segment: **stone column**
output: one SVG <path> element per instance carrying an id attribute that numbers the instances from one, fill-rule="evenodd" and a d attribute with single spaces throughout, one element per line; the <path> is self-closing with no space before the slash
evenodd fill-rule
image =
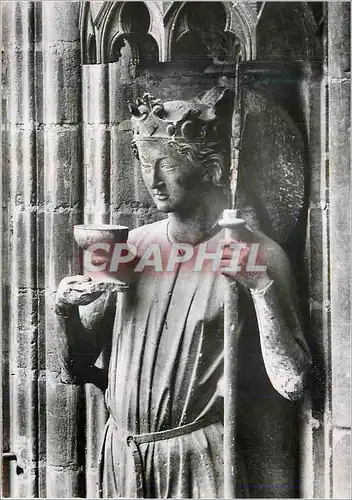
<path id="1" fill-rule="evenodd" d="M 54 298 L 58 284 L 63 277 L 80 273 L 81 266 L 78 249 L 73 240 L 73 225 L 82 221 L 82 157 L 81 68 L 79 26 L 79 2 L 51 2 L 42 2 L 43 72 L 43 160 L 41 167 L 41 185 L 43 185 L 44 219 L 44 231 L 42 235 L 42 255 L 45 272 L 41 277 L 45 288 L 45 350 L 45 388 L 41 386 L 41 395 L 45 402 L 46 414 L 42 418 L 40 429 L 41 440 L 46 444 L 46 491 L 41 491 L 42 496 L 70 498 L 80 496 L 85 496 L 83 470 L 85 449 L 84 430 L 84 394 L 82 388 L 61 383 L 60 368 L 55 339 L 59 326 L 54 310 Z"/>
<path id="2" fill-rule="evenodd" d="M 38 495 L 37 474 L 38 459 L 37 424 L 38 407 L 37 394 L 37 345 L 38 339 L 37 312 L 38 296 L 36 286 L 36 235 L 37 213 L 35 77 L 35 62 L 34 3 L 25 1 L 19 2 L 7 2 L 2 6 L 4 80 L 5 96 L 3 122 L 3 163 L 7 205 L 4 236 L 7 240 L 6 250 L 7 254 L 3 263 L 5 281 L 8 285 L 4 292 L 8 307 L 8 330 L 4 332 L 7 339 L 9 380 L 6 375 L 4 389 L 8 391 L 4 414 L 5 424 L 8 428 L 6 433 L 8 450 L 16 453 L 19 475 L 16 474 L 16 467 L 11 464 L 10 485 L 9 494 L 14 497 L 34 497 Z M 8 472 L 4 466 L 3 471 Z"/>
<path id="3" fill-rule="evenodd" d="M 83 65 L 83 107 L 84 167 L 84 223 L 89 224 L 110 224 L 110 178 L 111 174 L 110 153 L 109 99 L 109 76 L 107 64 Z M 104 400 L 104 396 L 101 390 L 91 384 L 86 384 L 85 390 L 86 394 L 86 491 L 88 498 L 96 498 L 98 491 L 97 485 L 98 477 L 98 457 L 104 428 L 107 418 L 107 413 Z M 101 368 L 108 363 L 102 354 L 96 365 Z"/>
<path id="4" fill-rule="evenodd" d="M 85 223 L 96 224 L 108 224 L 110 220 L 110 138 L 109 115 L 109 75 L 107 63 L 97 65 L 86 65 L 82 66 L 83 74 L 83 83 L 82 87 L 83 103 L 84 161 L 84 176 L 85 180 L 84 193 L 84 215 Z"/>
<path id="5" fill-rule="evenodd" d="M 350 436 L 351 432 L 350 413 L 350 288 L 351 236 L 350 215 L 351 211 L 350 138 L 350 2 L 328 2 L 325 7 L 326 15 L 324 46 L 324 72 L 321 81 L 313 76 L 309 83 L 307 114 L 308 118 L 310 162 L 310 202 L 308 224 L 308 263 L 310 278 L 309 294 L 310 300 L 310 333 L 314 359 L 311 395 L 307 397 L 304 405 L 302 468 L 302 496 L 306 498 L 349 498 L 351 486 L 350 465 Z"/>
<path id="6" fill-rule="evenodd" d="M 300 440 L 301 448 L 300 460 L 301 478 L 301 496 L 305 498 L 321 498 L 325 496 L 325 472 L 329 458 L 328 450 L 325 446 L 326 430 L 324 425 L 325 411 L 325 391 L 326 367 L 328 363 L 329 353 L 327 340 L 330 336 L 330 329 L 328 321 L 329 312 L 328 283 L 328 254 L 327 249 L 328 227 L 328 220 L 326 144 L 326 91 L 322 58 L 321 63 L 307 62 L 305 75 L 306 77 L 302 83 L 302 93 L 304 100 L 305 121 L 307 133 L 309 174 L 308 179 L 308 189 L 307 248 L 305 264 L 309 279 L 308 294 L 308 309 L 309 322 L 307 326 L 307 338 L 313 357 L 313 367 L 311 379 L 312 388 L 305 395 L 301 411 L 301 436 Z"/>
<path id="7" fill-rule="evenodd" d="M 331 376 L 328 387 L 332 391 L 327 403 L 325 423 L 329 431 L 329 441 L 332 447 L 332 464 L 329 494 L 333 498 L 351 498 L 351 382 L 350 378 L 351 370 L 351 310 L 350 306 L 351 294 L 351 172 L 350 161 L 351 157 L 350 142 L 351 83 L 350 76 L 351 49 L 350 44 L 351 6 L 350 2 L 328 2 L 328 51 L 327 56 L 328 126 L 329 200 L 329 241 L 330 259 L 329 266 L 330 296 L 330 323 L 331 327 L 329 372 Z"/>

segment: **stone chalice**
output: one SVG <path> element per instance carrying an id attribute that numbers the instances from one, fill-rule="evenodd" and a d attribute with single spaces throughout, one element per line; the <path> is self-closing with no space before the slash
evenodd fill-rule
<path id="1" fill-rule="evenodd" d="M 122 292 L 129 289 L 132 281 L 132 271 L 130 267 L 125 264 L 132 261 L 133 256 L 126 257 L 126 253 L 130 252 L 127 242 L 129 230 L 128 226 L 116 225 L 83 225 L 74 225 L 74 238 L 79 247 L 83 250 L 83 274 L 90 277 L 96 281 L 103 291 L 115 291 Z"/>

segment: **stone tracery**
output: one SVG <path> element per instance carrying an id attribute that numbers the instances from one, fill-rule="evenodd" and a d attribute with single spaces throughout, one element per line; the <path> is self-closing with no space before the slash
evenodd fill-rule
<path id="1" fill-rule="evenodd" d="M 138 37 L 142 33 L 147 34 L 156 42 L 158 49 L 158 60 L 162 62 L 173 61 L 174 46 L 181 36 L 192 30 L 187 18 L 188 2 L 117 2 L 102 2 L 99 11 L 96 5 L 93 12 L 90 1 L 82 3 L 81 11 L 82 55 L 83 64 L 113 62 L 118 59 L 118 51 L 113 54 L 110 49 L 112 40 L 133 34 Z M 225 16 L 225 22 L 223 28 L 224 35 L 222 43 L 226 45 L 227 57 L 231 57 L 231 49 L 228 43 L 232 36 L 238 39 L 241 46 L 242 59 L 248 60 L 255 58 L 256 46 L 255 40 L 256 16 L 256 2 L 245 3 L 239 2 L 211 2 L 207 4 L 207 8 L 217 8 L 217 4 L 223 8 Z M 92 57 L 92 45 L 95 41 L 97 58 Z M 131 21 L 137 19 L 141 20 L 139 27 L 135 22 L 133 27 Z M 202 14 L 200 14 L 200 30 L 205 28 L 202 24 Z"/>

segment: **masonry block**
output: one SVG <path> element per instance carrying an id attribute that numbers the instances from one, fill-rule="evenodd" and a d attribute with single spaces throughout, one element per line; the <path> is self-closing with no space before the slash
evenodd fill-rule
<path id="1" fill-rule="evenodd" d="M 95 65 L 84 65 L 82 68 L 82 87 L 83 119 L 86 124 L 93 124 L 98 125 L 107 123 L 109 115 L 109 69 L 108 65 L 102 64 L 97 64 Z"/>
<path id="2" fill-rule="evenodd" d="M 96 468 L 90 468 L 86 469 L 86 487 L 87 497 L 90 498 L 98 498 L 98 469 Z"/>
<path id="3" fill-rule="evenodd" d="M 122 84 L 119 75 L 118 67 L 116 64 L 110 66 L 109 73 L 109 119 L 110 123 L 117 125 L 123 121 L 130 118 L 130 113 L 128 107 L 128 102 L 134 102 L 136 98 L 140 94 L 135 95 L 139 88 L 135 85 L 127 84 Z"/>
<path id="4" fill-rule="evenodd" d="M 36 266 L 35 250 L 36 226 L 36 208 L 32 206 L 27 206 L 26 208 L 18 207 L 14 207 L 12 211 L 12 222 L 11 226 L 12 232 L 11 267 L 11 278 L 14 284 L 18 288 L 34 288 L 35 284 Z"/>
<path id="5" fill-rule="evenodd" d="M 2 46 L 4 50 L 12 44 L 14 40 L 13 22 L 10 21 L 14 18 L 14 2 L 2 2 L 1 10 L 2 22 Z"/>
<path id="6" fill-rule="evenodd" d="M 9 297 L 10 293 L 9 286 L 4 284 L 2 288 L 2 324 L 4 333 L 1 340 L 2 364 L 2 422 L 10 422 L 10 386 L 9 388 L 10 368 L 9 351 L 11 343 L 8 335 L 10 320 L 9 316 L 10 304 Z M 3 425 L 2 432 L 2 445 L 4 450 L 10 450 L 10 430 L 8 425 Z"/>
<path id="7" fill-rule="evenodd" d="M 37 369 L 37 331 L 38 327 L 37 310 L 37 299 L 36 290 L 32 289 L 18 289 L 14 288 L 12 291 L 11 305 L 12 309 L 17 311 L 17 315 L 12 317 L 11 328 L 10 332 L 11 338 L 11 348 L 12 356 L 17 368 Z"/>
<path id="8" fill-rule="evenodd" d="M 8 104 L 10 92 L 9 65 L 9 54 L 3 51 L 1 53 L 1 66 L 2 70 L 1 75 L 1 84 L 2 88 L 1 99 L 1 123 L 4 124 L 8 123 L 9 119 L 9 106 Z"/>
<path id="9" fill-rule="evenodd" d="M 38 415 L 38 457 L 40 461 L 40 466 L 45 466 L 46 462 L 46 403 L 46 369 L 38 370 L 37 382 L 37 386 L 38 408 L 39 408 Z"/>
<path id="10" fill-rule="evenodd" d="M 105 125 L 84 125 L 84 132 L 84 202 L 85 222 L 98 223 L 104 222 L 109 224 L 110 214 L 110 184 L 111 180 L 110 161 L 110 132 Z"/>
<path id="11" fill-rule="evenodd" d="M 333 190 L 331 194 L 335 197 L 338 197 L 342 202 L 341 193 L 347 193 L 349 187 L 346 184 L 349 174 L 350 149 L 349 136 L 349 129 L 351 120 L 349 110 L 346 104 L 350 102 L 351 91 L 350 82 L 350 76 L 342 76 L 329 82 L 329 109 L 330 113 L 329 144 L 329 161 L 332 185 L 330 185 L 330 189 L 337 188 L 337 191 Z"/>
<path id="12" fill-rule="evenodd" d="M 65 42 L 73 44 L 79 44 L 79 28 L 78 23 L 79 19 L 80 5 L 80 1 L 74 1 L 67 3 L 60 1 L 51 1 L 50 3 L 46 2 L 42 2 L 42 20 L 43 40 L 46 45 L 50 47 Z"/>
<path id="13" fill-rule="evenodd" d="M 41 498 L 47 498 L 46 487 L 46 474 L 47 470 L 46 463 L 44 459 L 43 459 L 39 461 L 38 466 L 38 497 Z"/>
<path id="14" fill-rule="evenodd" d="M 308 82 L 307 97 L 308 100 L 306 114 L 307 114 L 308 136 L 308 142 L 309 182 L 309 201 L 312 206 L 320 206 L 325 203 L 325 195 L 324 191 L 326 179 L 322 171 L 322 162 L 324 162 L 324 158 L 322 158 L 323 139 L 322 132 L 323 132 L 322 121 L 323 108 L 322 104 L 324 97 L 322 90 L 323 86 L 322 77 L 320 74 L 313 74 Z"/>
<path id="15" fill-rule="evenodd" d="M 133 154 L 131 146 L 132 138 L 132 132 L 119 132 L 117 125 L 111 128 L 111 199 L 112 211 L 116 211 L 123 203 L 128 203 L 131 199 L 135 199 L 136 174 L 137 166 Z"/>
<path id="16" fill-rule="evenodd" d="M 35 78 L 35 94 L 36 98 L 35 107 L 35 118 L 38 125 L 37 134 L 39 133 L 39 125 L 43 125 L 43 109 L 44 105 L 43 84 L 44 80 L 43 65 L 43 56 L 42 47 L 39 41 L 37 41 L 34 57 Z M 41 2 L 36 2 L 35 5 L 36 11 L 40 11 L 41 7 Z M 42 157 L 37 153 L 40 159 Z"/>
<path id="17" fill-rule="evenodd" d="M 308 244 L 309 276 L 309 296 L 311 303 L 319 303 L 323 300 L 324 290 L 324 278 L 325 280 L 324 271 L 328 257 L 324 248 L 324 230 L 325 232 L 327 227 L 328 207 L 324 208 L 310 208 L 308 212 L 308 232 L 307 236 Z"/>
<path id="18" fill-rule="evenodd" d="M 82 180 L 81 163 L 82 165 L 81 133 L 80 126 L 70 126 L 69 128 L 59 127 L 47 127 L 44 133 L 44 165 L 45 201 L 54 208 L 65 207 L 71 207 L 79 204 L 81 200 Z"/>
<path id="19" fill-rule="evenodd" d="M 87 451 L 87 465 L 94 468 L 97 467 L 100 446 L 103 435 L 103 431 L 107 420 L 108 415 L 103 392 L 92 384 L 86 384 L 85 388 L 86 390 L 86 408 L 87 428 L 86 426 L 87 440 L 90 442 L 91 446 Z"/>
<path id="20" fill-rule="evenodd" d="M 332 336 L 332 345 L 331 349 L 332 363 L 332 420 L 334 425 L 342 427 L 351 427 L 351 345 L 350 322 L 345 322 L 341 321 L 333 323 Z"/>
<path id="21" fill-rule="evenodd" d="M 44 108 L 43 110 L 45 123 L 52 124 L 77 123 L 79 117 L 81 113 L 81 100 L 80 77 L 81 73 L 80 58 L 80 50 L 78 44 L 75 46 L 57 43 L 52 48 L 48 48 L 43 52 L 44 94 Z"/>
<path id="22" fill-rule="evenodd" d="M 45 357 L 45 363 L 46 369 L 59 375 L 61 371 L 61 362 L 58 353 L 58 339 L 62 333 L 62 328 L 59 323 L 59 321 L 54 308 L 56 291 L 46 289 L 46 304 L 45 327 L 45 342 L 46 346 Z"/>
<path id="23" fill-rule="evenodd" d="M 44 322 L 45 314 L 45 289 L 38 289 L 37 292 L 37 354 L 37 367 L 40 374 L 42 370 L 45 370 L 46 363 L 45 358 L 45 320 Z"/>
<path id="24" fill-rule="evenodd" d="M 46 470 L 46 494 L 47 498 L 67 498 L 71 499 L 77 497 L 84 498 L 84 493 L 81 486 L 83 482 L 82 478 L 83 472 L 81 468 L 79 467 L 70 468 L 66 467 L 65 468 L 47 465 Z"/>
<path id="25" fill-rule="evenodd" d="M 29 45 L 31 45 L 34 39 L 34 25 L 33 21 L 34 7 L 31 2 L 14 2 L 12 22 L 15 24 L 12 27 L 16 37 L 16 41 L 20 42 L 20 46 L 21 46 L 27 49 Z"/>
<path id="26" fill-rule="evenodd" d="M 3 25 L 4 29 L 2 41 L 3 41 L 3 49 L 7 55 L 8 65 L 8 74 L 11 84 L 10 83 L 11 91 L 8 95 L 8 112 L 6 115 L 9 123 L 16 123 L 21 124 L 29 122 L 33 116 L 35 107 L 34 92 L 33 94 L 35 77 L 34 68 L 34 25 L 33 21 L 34 5 L 32 2 L 5 2 L 2 7 Z"/>
<path id="27" fill-rule="evenodd" d="M 330 456 L 331 451 L 326 449 L 325 442 L 327 438 L 327 429 L 324 429 L 323 425 L 319 426 L 313 426 L 312 432 L 313 436 L 313 456 L 312 456 L 314 471 L 314 482 L 313 484 L 314 498 L 325 498 L 327 494 L 326 487 L 326 482 L 325 475 L 326 473 L 325 464 L 329 463 L 331 457 Z"/>
<path id="28" fill-rule="evenodd" d="M 135 215 L 132 211 L 131 207 L 124 207 L 120 209 L 112 212 L 111 220 L 112 224 L 124 225 L 128 227 L 129 227 L 131 231 L 133 228 L 138 227 L 137 220 L 136 216 Z"/>
<path id="29" fill-rule="evenodd" d="M 11 376 L 11 389 L 12 393 L 11 410 L 11 417 L 17 426 L 12 430 L 12 436 L 11 441 L 16 450 L 19 465 L 36 460 L 36 435 L 37 417 L 36 413 L 32 411 L 33 407 L 36 403 L 37 383 L 35 370 L 18 368 L 14 366 Z"/>
<path id="30" fill-rule="evenodd" d="M 86 474 L 87 496 L 89 497 L 96 498 L 98 491 L 97 485 L 98 477 L 98 459 L 102 441 L 104 429 L 108 416 L 105 404 L 103 392 L 92 384 L 86 384 L 85 388 L 86 404 L 86 440 L 87 444 L 86 453 Z"/>
<path id="31" fill-rule="evenodd" d="M 82 263 L 81 258 L 81 253 L 78 246 L 75 242 L 73 235 L 73 225 L 81 223 L 81 212 L 77 209 L 63 209 L 57 211 L 47 212 L 45 218 L 46 240 L 46 263 L 47 267 L 46 284 L 47 289 L 55 290 L 62 278 L 69 275 L 74 275 L 78 273 Z"/>
<path id="32" fill-rule="evenodd" d="M 57 375 L 47 370 L 46 387 L 46 399 L 47 409 L 46 413 L 47 423 L 47 438 L 46 442 L 47 450 L 47 466 L 73 467 L 78 461 L 78 444 L 79 431 L 77 426 L 81 405 L 80 401 L 82 390 L 81 388 L 73 385 L 66 385 L 61 383 Z"/>
<path id="33" fill-rule="evenodd" d="M 17 205 L 22 204 L 31 205 L 35 200 L 36 193 L 35 176 L 36 157 L 35 140 L 35 131 L 33 125 L 29 125 L 29 129 L 19 129 L 11 127 L 8 138 L 9 142 L 9 146 L 8 151 L 10 163 L 11 195 L 12 202 Z"/>
<path id="34" fill-rule="evenodd" d="M 329 74 L 336 77 L 341 76 L 347 71 L 350 71 L 351 67 L 350 49 L 351 31 L 351 4 L 347 1 L 329 3 L 328 14 L 328 20 L 330 28 L 328 34 L 328 58 Z"/>
<path id="35" fill-rule="evenodd" d="M 43 49 L 44 97 L 44 120 L 46 124 L 63 123 L 76 123 L 80 121 L 81 111 L 81 67 L 79 35 L 79 2 L 71 2 L 67 4 L 63 2 L 42 2 Z"/>
<path id="36" fill-rule="evenodd" d="M 329 108 L 330 124 L 329 143 L 330 191 L 330 237 L 331 321 L 332 402 L 333 417 L 333 424 L 345 427 L 351 425 L 350 413 L 351 367 L 350 351 L 351 347 L 350 331 L 351 311 L 350 299 L 351 293 L 351 237 L 350 233 L 351 217 L 348 205 L 350 198 L 351 173 L 350 166 L 350 149 L 349 140 L 350 114 L 348 108 L 350 101 L 350 80 L 339 76 L 338 81 L 329 81 Z M 338 54 L 346 50 L 338 44 Z M 342 9 L 336 10 L 342 15 Z M 332 71 L 338 69 L 335 65 Z M 339 64 L 344 64 L 342 59 Z"/>
<path id="37" fill-rule="evenodd" d="M 11 90 L 8 101 L 8 121 L 12 124 L 28 124 L 35 115 L 35 99 L 34 95 L 35 81 L 34 50 L 34 45 L 27 50 L 19 49 L 9 51 L 9 76 L 11 83 Z"/>
<path id="38" fill-rule="evenodd" d="M 333 431 L 333 458 L 332 462 L 333 466 L 333 498 L 344 499 L 351 499 L 351 429 L 339 429 L 335 428 Z"/>
<path id="39" fill-rule="evenodd" d="M 37 497 L 37 416 L 36 407 L 37 403 L 36 392 L 36 374 L 35 370 L 24 370 L 13 366 L 10 383 L 11 399 L 11 449 L 16 453 L 17 459 L 17 463 L 16 468 L 11 467 L 11 496 L 28 497 Z M 16 474 L 19 470 L 20 474 Z"/>
<path id="40" fill-rule="evenodd" d="M 35 492 L 36 492 L 37 488 L 37 477 L 36 470 L 31 472 L 27 469 L 21 469 L 21 473 L 19 476 L 17 467 L 12 466 L 11 495 L 12 497 L 21 498 L 33 498 L 37 496 Z"/>

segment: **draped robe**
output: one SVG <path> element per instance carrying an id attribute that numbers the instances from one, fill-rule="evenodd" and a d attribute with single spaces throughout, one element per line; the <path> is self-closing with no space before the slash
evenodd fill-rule
<path id="1" fill-rule="evenodd" d="M 216 387 L 223 374 L 223 339 L 224 335 L 223 316 L 223 302 L 227 279 L 218 271 L 212 271 L 210 260 L 200 271 L 194 271 L 194 260 L 178 264 L 169 272 L 164 270 L 172 247 L 167 235 L 167 220 L 132 230 L 128 241 L 136 246 L 140 258 L 151 244 L 158 245 L 161 251 L 164 272 L 159 272 L 151 265 L 139 273 L 134 288 L 119 294 L 112 339 L 108 389 L 105 396 L 110 415 L 105 431 L 101 455 L 101 483 L 103 497 L 136 497 L 136 469 L 131 450 L 123 437 L 129 434 L 151 433 L 179 427 L 209 416 L 209 425 L 190 433 L 169 439 L 141 444 L 139 449 L 143 470 L 144 493 L 145 497 L 223 498 L 223 400 Z M 243 321 L 243 328 L 248 338 L 257 339 L 243 355 L 242 393 L 251 383 L 252 369 L 246 371 L 246 359 L 260 359 L 258 333 L 250 300 L 245 298 L 243 314 L 251 321 Z M 241 450 L 238 445 L 238 497 L 248 496 Z M 208 241 L 208 252 L 214 252 L 223 235 L 220 231 Z M 256 362 L 257 380 L 265 378 L 265 391 L 269 386 L 262 363 Z M 245 413 L 252 408 L 247 397 L 243 398 Z"/>

